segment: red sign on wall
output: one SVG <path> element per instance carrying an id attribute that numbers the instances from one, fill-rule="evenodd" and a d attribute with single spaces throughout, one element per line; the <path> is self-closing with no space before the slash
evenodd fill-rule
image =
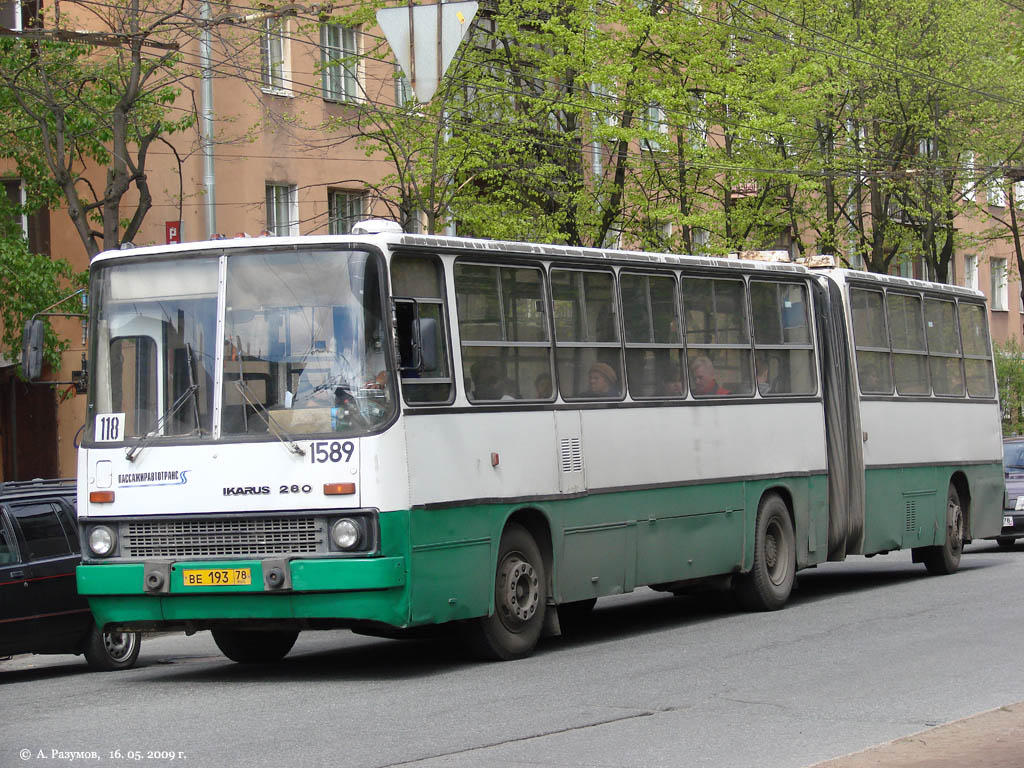
<path id="1" fill-rule="evenodd" d="M 177 243 L 181 242 L 181 221 L 165 221 L 166 241 L 167 244 Z"/>

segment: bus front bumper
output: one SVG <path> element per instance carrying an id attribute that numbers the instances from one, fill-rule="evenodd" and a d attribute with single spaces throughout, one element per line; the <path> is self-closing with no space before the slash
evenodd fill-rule
<path id="1" fill-rule="evenodd" d="M 321 559 L 204 561 L 199 562 L 86 564 L 77 567 L 78 592 L 88 599 L 98 625 L 142 628 L 181 627 L 201 629 L 220 622 L 251 621 L 311 622 L 322 626 L 367 621 L 399 627 L 407 626 L 409 615 L 405 558 L 397 557 Z M 214 575 L 231 583 L 209 584 Z"/>

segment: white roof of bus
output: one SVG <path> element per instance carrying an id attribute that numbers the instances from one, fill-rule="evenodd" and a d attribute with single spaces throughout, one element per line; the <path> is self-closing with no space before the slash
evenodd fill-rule
<path id="1" fill-rule="evenodd" d="M 642 264 L 682 265 L 738 269 L 751 269 L 802 274 L 808 274 L 809 270 L 799 264 L 701 256 L 578 247 L 520 242 L 424 235 L 381 233 L 380 234 L 234 238 L 132 248 L 102 252 L 93 258 L 92 263 L 123 258 L 194 253 L 210 250 L 261 247 L 314 246 L 335 243 L 364 243 L 376 245 L 403 246 L 494 255 L 504 254 L 525 255 L 535 258 L 627 262 Z"/>
<path id="2" fill-rule="evenodd" d="M 950 285 L 843 268 L 809 269 L 800 264 L 729 258 L 579 247 L 534 243 L 399 233 L 374 233 L 376 234 L 233 238 L 134 248 L 103 252 L 94 257 L 93 263 L 127 257 L 149 256 L 194 253 L 210 250 L 261 247 L 277 247 L 361 243 L 383 246 L 403 246 L 489 255 L 507 254 L 549 259 L 634 262 L 638 265 L 653 264 L 770 271 L 800 274 L 827 274 L 836 282 L 847 283 L 850 279 L 909 289 L 937 291 L 974 298 L 985 298 L 981 291 Z"/>

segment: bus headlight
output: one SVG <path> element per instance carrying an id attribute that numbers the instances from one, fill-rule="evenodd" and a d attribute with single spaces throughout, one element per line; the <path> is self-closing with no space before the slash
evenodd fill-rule
<path id="1" fill-rule="evenodd" d="M 91 528 L 88 535 L 88 546 L 90 551 L 95 555 L 99 557 L 105 557 L 109 555 L 114 551 L 116 540 L 116 535 L 111 527 L 100 525 Z"/>
<path id="2" fill-rule="evenodd" d="M 350 518 L 342 518 L 337 520 L 331 525 L 330 532 L 331 538 L 334 545 L 343 550 L 350 550 L 356 547 L 360 543 L 361 531 L 359 524 L 354 520 Z"/>

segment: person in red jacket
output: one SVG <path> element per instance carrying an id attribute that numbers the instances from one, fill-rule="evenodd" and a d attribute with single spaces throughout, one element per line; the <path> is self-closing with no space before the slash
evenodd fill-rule
<path id="1" fill-rule="evenodd" d="M 708 357 L 701 355 L 694 359 L 691 367 L 692 383 L 692 389 L 695 396 L 707 396 L 726 395 L 731 394 L 729 390 L 719 385 L 717 381 L 713 362 Z"/>

